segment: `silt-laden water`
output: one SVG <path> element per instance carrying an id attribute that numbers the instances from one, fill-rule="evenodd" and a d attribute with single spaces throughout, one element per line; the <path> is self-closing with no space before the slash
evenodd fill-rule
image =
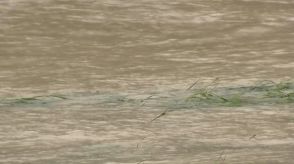
<path id="1" fill-rule="evenodd" d="M 59 164 L 73 163 L 98 164 L 221 164 L 228 163 L 289 164 L 293 163 L 294 141 L 294 116 L 293 112 L 294 90 L 293 83 L 294 73 L 294 2 L 290 0 L 181 0 L 174 1 L 166 0 L 101 0 L 97 1 L 87 0 L 70 1 L 66 0 L 1 0 L 0 6 L 0 163 Z"/>

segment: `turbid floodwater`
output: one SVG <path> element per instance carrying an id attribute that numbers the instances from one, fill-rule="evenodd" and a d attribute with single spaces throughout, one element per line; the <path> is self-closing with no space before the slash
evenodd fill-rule
<path id="1" fill-rule="evenodd" d="M 292 164 L 294 159 L 294 4 L 292 0 L 138 0 L 0 0 L 0 163 L 11 164 L 244 164 Z"/>

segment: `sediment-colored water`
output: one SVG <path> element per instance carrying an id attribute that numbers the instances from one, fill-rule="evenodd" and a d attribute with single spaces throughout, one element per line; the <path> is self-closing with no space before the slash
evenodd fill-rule
<path id="1" fill-rule="evenodd" d="M 217 0 L 205 1 L 179 0 L 175 2 L 164 0 L 146 0 L 136 1 L 102 0 L 98 1 L 82 0 L 71 1 L 59 0 L 2 0 L 0 6 L 0 163 L 61 164 L 69 163 L 104 164 L 162 164 L 259 163 L 263 164 L 292 163 L 294 148 L 294 116 L 293 112 L 294 92 L 294 54 L 294 4 L 292 0 Z"/>

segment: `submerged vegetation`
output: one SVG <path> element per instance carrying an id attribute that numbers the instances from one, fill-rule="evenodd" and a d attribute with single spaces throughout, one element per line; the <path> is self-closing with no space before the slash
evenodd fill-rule
<path id="1" fill-rule="evenodd" d="M 256 105 L 269 105 L 273 104 L 294 103 L 294 84 L 290 82 L 285 82 L 275 83 L 271 81 L 264 81 L 256 85 L 251 86 L 235 87 L 228 87 L 210 88 L 206 88 L 194 89 L 191 95 L 186 98 L 185 101 L 187 104 L 207 106 L 207 105 L 212 106 L 212 105 L 217 106 L 233 106 Z"/>
<path id="2" fill-rule="evenodd" d="M 287 81 L 276 83 L 272 81 L 265 81 L 259 82 L 253 85 L 246 86 L 224 87 L 218 87 L 215 81 L 205 86 L 197 85 L 197 81 L 186 90 L 178 90 L 171 93 L 156 93 L 145 97 L 141 95 L 117 94 L 96 92 L 94 93 L 74 93 L 70 95 L 56 95 L 40 96 L 26 97 L 11 99 L 4 99 L 0 100 L 0 106 L 14 106 L 16 105 L 41 106 L 53 104 L 60 104 L 68 105 L 72 104 L 89 105 L 96 105 L 105 107 L 128 106 L 162 107 L 175 109 L 205 107 L 216 107 L 220 106 L 231 107 L 236 107 L 252 105 L 273 105 L 294 103 L 294 83 L 290 81 Z"/>
<path id="3" fill-rule="evenodd" d="M 16 105 L 43 105 L 52 103 L 57 102 L 62 100 L 66 100 L 69 99 L 64 96 L 60 95 L 48 95 L 46 96 L 42 96 L 24 97 L 12 99 L 5 99 L 0 101 L 0 106 L 4 106 L 7 105 L 11 106 Z"/>

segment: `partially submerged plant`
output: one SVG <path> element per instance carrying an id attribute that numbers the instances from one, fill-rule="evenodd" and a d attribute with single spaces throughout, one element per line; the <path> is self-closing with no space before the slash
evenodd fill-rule
<path id="1" fill-rule="evenodd" d="M 28 97 L 9 99 L 1 99 L 0 106 L 13 105 L 39 105 L 57 103 L 70 98 L 70 101 L 67 101 L 66 104 L 77 103 L 89 105 L 101 105 L 107 107 L 126 106 L 163 107 L 169 109 L 195 108 L 196 107 L 213 107 L 222 106 L 235 107 L 247 105 L 268 105 L 281 104 L 294 103 L 294 83 L 289 81 L 276 83 L 271 81 L 263 81 L 250 86 L 226 87 L 219 87 L 215 79 L 213 82 L 201 87 L 198 81 L 185 90 L 176 90 L 176 91 L 152 94 L 152 96 L 144 97 L 142 99 L 142 95 L 135 95 L 113 93 L 97 94 L 98 93 L 90 94 L 75 94 L 64 96 L 55 94 L 51 95 Z"/>
<path id="2" fill-rule="evenodd" d="M 267 98 L 279 99 L 284 100 L 291 102 L 294 100 L 294 87 L 292 83 L 290 82 L 280 82 L 268 88 L 267 88 L 266 92 L 264 96 Z"/>
<path id="3" fill-rule="evenodd" d="M 10 100 L 10 104 L 34 104 L 36 103 L 45 104 L 52 101 L 63 100 L 69 99 L 64 96 L 60 95 L 49 95 L 47 96 L 41 96 L 27 97 L 19 98 L 12 100 Z"/>
<path id="4" fill-rule="evenodd" d="M 35 97 L 30 97 L 28 98 L 20 98 L 15 100 L 15 103 L 18 104 L 28 104 L 34 102 L 32 101 L 36 101 L 39 100 Z"/>
<path id="5" fill-rule="evenodd" d="M 186 101 L 191 103 L 192 102 L 199 104 L 207 105 L 211 105 L 230 106 L 240 106 L 243 101 L 241 95 L 236 95 L 238 94 L 232 95 L 222 95 L 215 93 L 211 91 L 207 92 L 207 91 L 202 92 L 196 91 L 198 92 L 195 92 L 190 96 L 186 99 Z"/>
<path id="6" fill-rule="evenodd" d="M 293 83 L 289 82 L 283 82 L 277 83 L 270 81 L 263 81 L 257 85 L 244 87 L 237 87 L 233 88 L 227 87 L 223 87 L 208 89 L 206 88 L 193 90 L 191 95 L 190 95 L 184 100 L 188 103 L 193 105 L 208 106 L 239 106 L 246 105 L 271 104 L 290 103 L 294 102 L 294 87 Z"/>

